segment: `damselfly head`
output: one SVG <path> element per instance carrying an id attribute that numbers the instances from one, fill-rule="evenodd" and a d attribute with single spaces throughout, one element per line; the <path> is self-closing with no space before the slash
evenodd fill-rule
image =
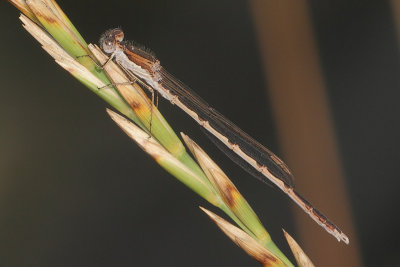
<path id="1" fill-rule="evenodd" d="M 102 35 L 99 41 L 100 46 L 102 50 L 106 53 L 110 54 L 114 52 L 116 50 L 119 43 L 123 41 L 124 35 L 123 31 L 119 28 L 115 28 L 107 31 L 103 34 Z"/>

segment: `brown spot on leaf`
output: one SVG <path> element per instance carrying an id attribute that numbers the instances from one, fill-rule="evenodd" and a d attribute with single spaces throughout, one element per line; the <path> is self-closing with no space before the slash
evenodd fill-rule
<path id="1" fill-rule="evenodd" d="M 276 266 L 276 264 L 278 261 L 279 260 L 275 257 L 269 254 L 264 254 L 260 257 L 259 261 L 264 265 L 262 266 Z"/>
<path id="2" fill-rule="evenodd" d="M 140 103 L 136 101 L 130 101 L 129 105 L 131 106 L 133 110 L 137 110 L 142 108 L 143 105 Z"/>
<path id="3" fill-rule="evenodd" d="M 235 192 L 237 192 L 237 190 L 232 184 L 228 183 L 224 183 L 221 187 L 221 189 L 223 192 L 224 197 L 226 200 L 227 204 L 231 207 L 233 207 L 236 203 Z"/>

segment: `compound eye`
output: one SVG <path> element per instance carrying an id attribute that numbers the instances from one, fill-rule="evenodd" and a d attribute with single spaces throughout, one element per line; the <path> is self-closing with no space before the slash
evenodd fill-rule
<path id="1" fill-rule="evenodd" d="M 107 38 L 101 43 L 101 47 L 104 52 L 109 54 L 114 52 L 115 50 L 115 46 L 113 40 L 109 39 L 111 38 Z"/>
<path id="2" fill-rule="evenodd" d="M 121 42 L 124 38 L 124 34 L 122 30 L 117 28 L 118 29 L 114 29 L 113 32 L 114 37 L 117 42 Z"/>

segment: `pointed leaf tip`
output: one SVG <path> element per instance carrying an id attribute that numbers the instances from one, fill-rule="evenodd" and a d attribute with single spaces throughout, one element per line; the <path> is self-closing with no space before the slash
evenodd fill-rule
<path id="1" fill-rule="evenodd" d="M 261 245 L 255 240 L 246 233 L 237 227 L 210 211 L 202 207 L 199 208 L 208 215 L 227 236 L 235 243 L 240 247 L 249 255 L 258 261 L 265 266 L 275 267 L 276 266 L 286 266 L 280 259 L 267 249 Z"/>
<path id="2" fill-rule="evenodd" d="M 304 252 L 295 240 L 283 229 L 284 235 L 291 249 L 293 254 L 295 257 L 297 264 L 298 262 L 299 267 L 314 267 L 314 265 L 309 258 Z"/>

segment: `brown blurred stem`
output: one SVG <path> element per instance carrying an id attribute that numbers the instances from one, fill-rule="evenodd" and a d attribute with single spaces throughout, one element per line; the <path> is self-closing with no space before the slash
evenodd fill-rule
<path id="1" fill-rule="evenodd" d="M 301 245 L 313 260 L 316 266 L 360 266 L 361 262 L 358 250 L 358 243 L 353 224 L 349 202 L 336 142 L 333 125 L 315 43 L 307 1 L 301 0 L 296 1 L 250 0 L 250 7 L 253 17 L 260 48 L 268 85 L 268 90 L 275 119 L 281 149 L 283 157 L 293 171 L 296 178 L 296 186 L 299 192 L 339 226 L 350 237 L 350 247 L 335 241 L 321 229 L 298 208 L 294 208 L 297 228 Z"/>
<path id="2" fill-rule="evenodd" d="M 400 1 L 396 0 L 392 0 L 390 1 L 393 17 L 395 23 L 394 24 L 396 28 L 397 38 L 399 46 L 400 44 Z"/>

